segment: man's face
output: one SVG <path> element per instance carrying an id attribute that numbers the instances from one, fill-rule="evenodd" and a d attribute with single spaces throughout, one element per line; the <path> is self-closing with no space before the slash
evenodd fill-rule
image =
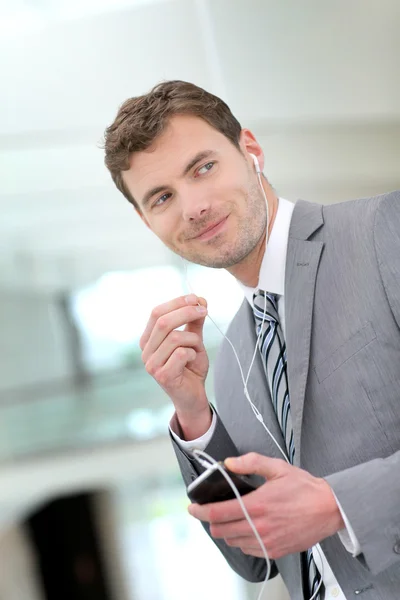
<path id="1" fill-rule="evenodd" d="M 222 134 L 201 119 L 193 116 L 180 115 L 172 118 L 165 132 L 145 151 L 134 153 L 130 161 L 130 169 L 123 172 L 123 178 L 130 192 L 140 206 L 141 216 L 146 224 L 173 252 L 194 263 L 217 268 L 228 268 L 239 263 L 250 254 L 265 233 L 266 221 L 266 207 L 251 158 L 248 154 L 257 143 L 249 132 L 242 132 L 240 143 L 243 154 Z"/>

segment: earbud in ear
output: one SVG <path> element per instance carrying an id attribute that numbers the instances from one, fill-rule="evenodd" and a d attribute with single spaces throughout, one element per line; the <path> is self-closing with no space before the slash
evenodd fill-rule
<path id="1" fill-rule="evenodd" d="M 254 164 L 257 175 L 261 173 L 261 171 L 257 157 L 254 154 L 250 153 L 250 156 L 252 157 Z"/>

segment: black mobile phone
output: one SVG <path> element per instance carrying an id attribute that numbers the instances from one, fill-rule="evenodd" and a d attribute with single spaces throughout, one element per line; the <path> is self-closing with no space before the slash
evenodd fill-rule
<path id="1" fill-rule="evenodd" d="M 216 465 L 212 465 L 197 477 L 187 488 L 187 493 L 189 498 L 193 503 L 204 504 L 214 502 L 218 502 L 236 498 L 234 492 L 225 478 L 219 470 Z M 241 496 L 245 495 L 257 489 L 257 486 L 252 482 L 248 476 L 238 475 L 228 470 L 222 463 L 218 463 L 220 467 L 227 472 L 238 490 Z"/>

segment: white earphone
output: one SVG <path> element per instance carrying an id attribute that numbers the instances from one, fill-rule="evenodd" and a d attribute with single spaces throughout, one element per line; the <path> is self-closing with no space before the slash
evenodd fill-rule
<path id="1" fill-rule="evenodd" d="M 249 153 L 253 160 L 255 168 L 257 174 L 260 174 L 261 172 L 260 166 L 257 158 L 254 154 L 250 153 Z"/>

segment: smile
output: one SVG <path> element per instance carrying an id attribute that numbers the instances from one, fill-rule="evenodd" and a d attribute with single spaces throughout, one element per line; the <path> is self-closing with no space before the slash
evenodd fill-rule
<path id="1" fill-rule="evenodd" d="M 206 241 L 210 239 L 218 234 L 222 231 L 226 224 L 228 217 L 226 217 L 223 219 L 218 223 L 214 226 L 198 236 L 192 239 L 195 239 L 201 241 Z"/>

